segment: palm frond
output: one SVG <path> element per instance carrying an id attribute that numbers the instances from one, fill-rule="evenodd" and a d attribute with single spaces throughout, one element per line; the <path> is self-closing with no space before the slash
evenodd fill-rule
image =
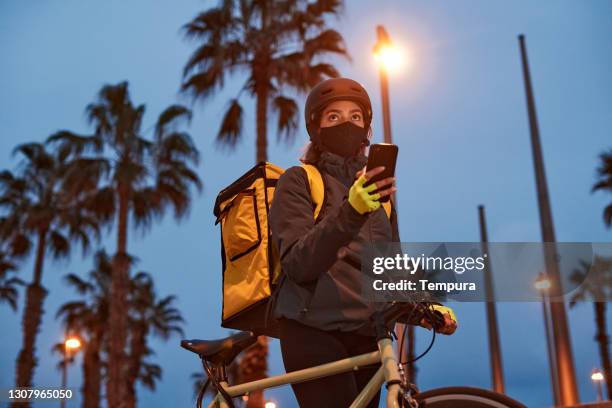
<path id="1" fill-rule="evenodd" d="M 298 121 L 299 109 L 295 100 L 278 94 L 273 100 L 273 107 L 278 117 L 278 130 L 277 139 L 279 142 L 282 138 L 287 142 L 293 142 L 294 139 L 299 126 Z"/>
<path id="2" fill-rule="evenodd" d="M 175 130 L 177 125 L 179 125 L 182 121 L 189 123 L 192 118 L 192 114 L 191 110 L 184 106 L 180 105 L 171 105 L 160 114 L 155 127 L 155 134 L 157 139 L 161 139 L 165 135 Z"/>
<path id="3" fill-rule="evenodd" d="M 70 243 L 68 239 L 62 234 L 57 230 L 52 230 L 49 234 L 49 242 L 50 248 L 52 255 L 56 258 L 63 258 L 67 257 L 70 253 Z"/>
<path id="4" fill-rule="evenodd" d="M 229 104 L 222 121 L 217 136 L 217 143 L 234 149 L 242 134 L 243 124 L 243 109 L 238 99 L 232 99 Z"/>

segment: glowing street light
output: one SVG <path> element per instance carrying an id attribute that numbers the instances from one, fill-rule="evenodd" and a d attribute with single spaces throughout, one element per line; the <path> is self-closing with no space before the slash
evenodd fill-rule
<path id="1" fill-rule="evenodd" d="M 400 66 L 403 59 L 400 50 L 392 42 L 388 34 L 383 26 L 380 25 L 376 27 L 377 33 L 377 42 L 373 50 L 375 60 L 378 62 L 380 76 L 383 116 L 384 138 L 384 142 L 389 144 L 393 143 L 391 132 L 390 107 L 388 85 L 388 72 L 397 70 Z"/>
<path id="2" fill-rule="evenodd" d="M 604 376 L 601 370 L 597 369 L 593 369 L 591 376 L 591 379 L 596 387 L 597 393 L 597 401 L 602 401 L 603 399 L 603 395 L 602 384 L 604 380 Z"/>
<path id="3" fill-rule="evenodd" d="M 272 401 L 269 401 L 265 403 L 264 407 L 267 408 L 277 408 L 277 407 L 276 403 Z"/>
<path id="4" fill-rule="evenodd" d="M 388 43 L 380 43 L 375 46 L 374 53 L 374 57 L 380 68 L 385 70 L 387 72 L 397 72 L 404 66 L 406 61 L 403 49 L 392 43 Z"/>
<path id="5" fill-rule="evenodd" d="M 80 339 L 79 339 L 75 337 L 71 337 L 65 340 L 65 347 L 67 351 L 70 350 L 76 350 L 80 348 L 82 344 L 81 343 Z"/>
<path id="6" fill-rule="evenodd" d="M 551 286 L 551 282 L 548 278 L 543 275 L 542 275 L 535 281 L 534 286 L 538 291 L 545 291 L 549 290 Z"/>

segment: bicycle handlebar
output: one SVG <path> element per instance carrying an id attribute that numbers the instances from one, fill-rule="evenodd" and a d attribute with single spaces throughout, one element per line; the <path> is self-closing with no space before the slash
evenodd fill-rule
<path id="1" fill-rule="evenodd" d="M 444 317 L 429 308 L 434 303 L 428 302 L 399 302 L 393 301 L 391 306 L 382 312 L 377 312 L 371 317 L 377 330 L 377 338 L 383 333 L 379 332 L 383 330 L 386 335 L 396 323 L 415 325 L 419 325 L 424 318 L 432 325 L 435 331 L 444 326 Z"/>

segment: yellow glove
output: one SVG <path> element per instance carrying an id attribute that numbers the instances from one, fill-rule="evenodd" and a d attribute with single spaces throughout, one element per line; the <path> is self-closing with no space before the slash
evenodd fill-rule
<path id="1" fill-rule="evenodd" d="M 378 200 L 381 196 L 377 193 L 371 194 L 369 193 L 377 189 L 377 185 L 373 183 L 366 187 L 363 186 L 366 181 L 366 177 L 362 175 L 354 182 L 349 191 L 348 201 L 355 210 L 362 215 L 374 211 L 379 208 L 381 204 Z"/>
<path id="2" fill-rule="evenodd" d="M 455 314 L 451 308 L 447 306 L 437 305 L 433 304 L 435 305 L 431 305 L 431 309 L 435 313 L 439 313 L 444 319 L 444 326 L 435 328 L 437 333 L 446 334 L 453 334 L 457 328 L 457 318 Z M 423 318 L 419 324 L 427 329 L 431 329 L 431 323 L 427 319 Z"/>
<path id="3" fill-rule="evenodd" d="M 433 311 L 439 313 L 443 316 L 446 314 L 448 314 L 452 320 L 456 325 L 457 321 L 457 320 L 456 316 L 451 308 L 446 306 L 433 304 L 432 307 Z"/>

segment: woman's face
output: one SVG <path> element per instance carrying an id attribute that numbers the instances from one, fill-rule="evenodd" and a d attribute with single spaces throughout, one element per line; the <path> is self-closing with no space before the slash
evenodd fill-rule
<path id="1" fill-rule="evenodd" d="M 322 128 L 335 126 L 345 122 L 349 121 L 358 126 L 363 128 L 365 126 L 363 114 L 362 110 L 358 104 L 352 101 L 346 100 L 339 100 L 331 103 L 324 109 L 321 118 L 320 127 Z"/>

